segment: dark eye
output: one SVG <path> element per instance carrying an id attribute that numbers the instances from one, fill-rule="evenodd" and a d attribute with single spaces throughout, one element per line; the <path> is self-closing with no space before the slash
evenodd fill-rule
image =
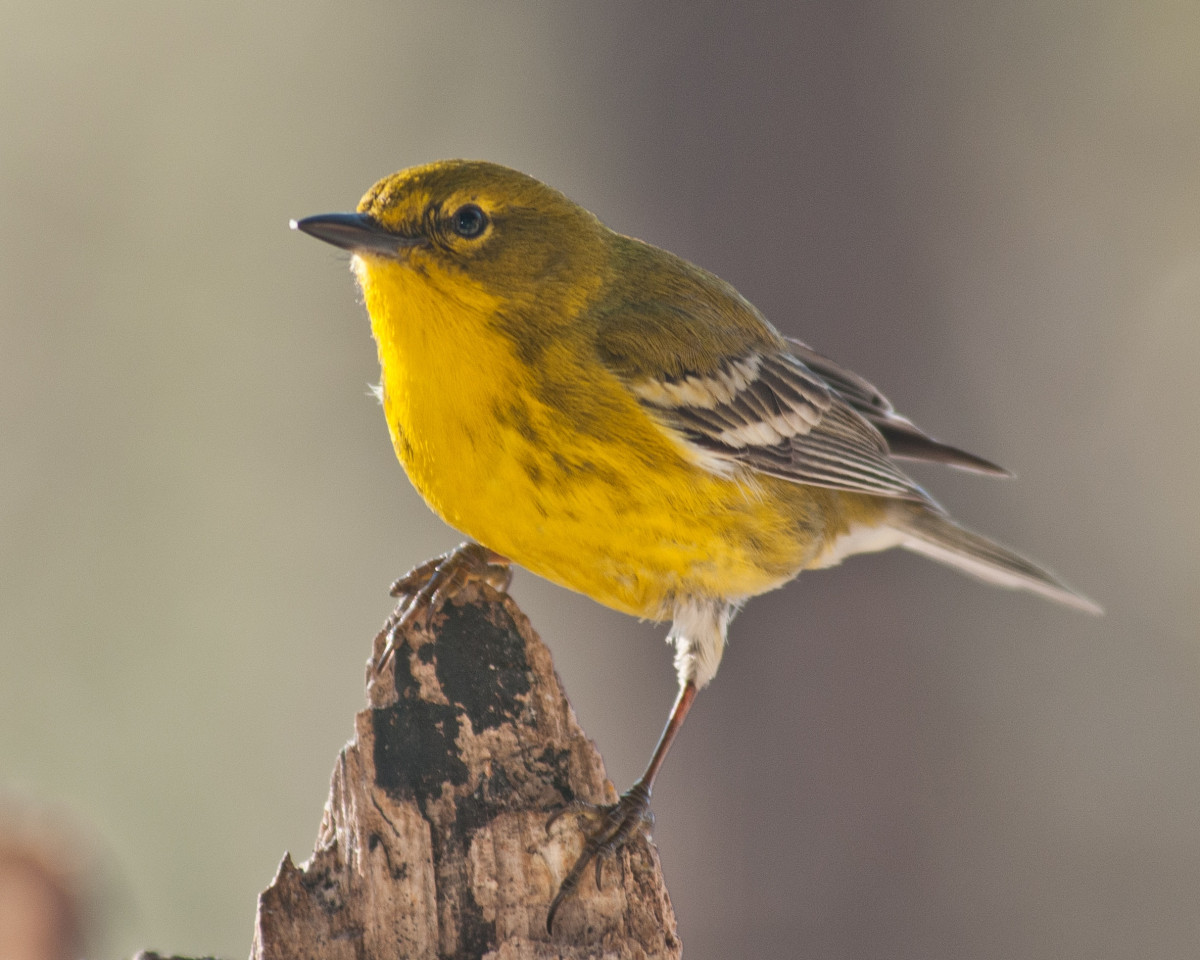
<path id="1" fill-rule="evenodd" d="M 466 204 L 454 212 L 451 219 L 453 228 L 457 234 L 465 238 L 473 238 L 479 236 L 485 228 L 487 223 L 487 217 L 480 207 L 474 204 Z"/>

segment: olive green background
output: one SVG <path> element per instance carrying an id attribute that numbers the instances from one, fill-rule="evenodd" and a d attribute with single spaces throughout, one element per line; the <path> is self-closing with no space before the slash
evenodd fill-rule
<path id="1" fill-rule="evenodd" d="M 351 733 L 371 637 L 389 610 L 389 579 L 459 540 L 429 514 L 401 474 L 367 385 L 378 376 L 373 348 L 344 255 L 286 229 L 289 217 L 350 209 L 374 179 L 407 165 L 453 155 L 514 165 L 557 186 L 617 228 L 670 248 L 728 278 L 779 326 L 872 378 L 921 426 L 1015 469 L 1016 483 L 923 469 L 917 475 L 964 521 L 1028 551 L 1109 608 L 1102 620 L 980 585 L 907 553 L 858 559 L 752 602 L 735 624 L 721 675 L 699 702 L 657 787 L 657 837 L 688 957 L 1185 958 L 1200 944 L 1200 508 L 1197 504 L 1200 286 L 1200 6 L 1186 2 L 818 3 L 200 3 L 7 1 L 0 9 L 0 784 L 30 802 L 48 804 L 93 839 L 104 923 L 93 956 L 126 957 L 139 948 L 240 957 L 249 950 L 255 899 L 286 849 L 300 860 L 311 850 L 335 754 Z M 663 628 L 634 622 L 519 572 L 513 590 L 548 642 L 581 719 L 623 789 L 644 764 L 675 690 Z"/>

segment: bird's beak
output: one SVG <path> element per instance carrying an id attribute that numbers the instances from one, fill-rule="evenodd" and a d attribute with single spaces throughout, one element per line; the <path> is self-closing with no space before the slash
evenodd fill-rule
<path id="1" fill-rule="evenodd" d="M 359 213 L 318 215 L 290 221 L 290 227 L 338 247 L 357 253 L 372 254 L 396 259 L 405 249 L 421 244 L 421 238 L 405 236 L 388 231 L 368 215 Z"/>

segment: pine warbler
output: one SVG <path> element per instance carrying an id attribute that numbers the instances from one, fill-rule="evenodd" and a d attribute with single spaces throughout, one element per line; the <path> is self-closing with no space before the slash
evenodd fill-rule
<path id="1" fill-rule="evenodd" d="M 561 884 L 546 925 L 592 861 L 624 844 L 646 820 L 653 781 L 694 699 L 716 674 L 731 617 L 747 598 L 781 586 L 802 570 L 832 566 L 851 554 L 901 546 L 1003 586 L 1022 588 L 1090 612 L 1100 608 L 1030 561 L 956 524 L 897 464 L 898 459 L 934 461 L 984 473 L 1005 474 L 992 463 L 933 439 L 901 416 L 872 384 L 801 343 L 783 336 L 727 282 L 665 251 L 612 231 L 566 196 L 519 172 L 486 162 L 444 161 L 399 172 L 374 185 L 352 214 L 315 215 L 292 226 L 347 251 L 364 297 L 382 366 L 380 396 L 397 455 L 414 485 L 437 515 L 473 540 L 426 570 L 425 601 L 477 575 L 504 585 L 507 560 L 619 610 L 653 620 L 670 619 L 680 691 L 646 771 L 615 806 L 601 810 L 581 857 Z"/>

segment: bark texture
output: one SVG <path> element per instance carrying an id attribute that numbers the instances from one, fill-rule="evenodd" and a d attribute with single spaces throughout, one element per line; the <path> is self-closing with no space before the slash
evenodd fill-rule
<path id="1" fill-rule="evenodd" d="M 564 815 L 547 830 L 548 815 L 569 801 L 610 802 L 616 798 L 598 753 L 579 727 L 544 645 L 511 599 L 480 583 L 471 583 L 430 615 L 429 624 L 407 627 L 385 672 L 367 668 L 368 708 L 357 714 L 354 739 L 339 753 L 313 856 L 298 867 L 285 855 L 272 884 L 259 896 L 252 960 L 363 960 L 367 958 L 492 958 L 496 960 L 547 960 L 551 958 L 678 958 L 681 952 L 674 917 L 654 848 L 641 837 L 605 867 L 600 890 L 590 870 L 577 893 L 561 906 L 552 936 L 545 929 L 547 908 L 562 878 L 583 848 L 579 818 Z M 371 664 L 376 664 L 394 619 L 376 638 Z"/>

